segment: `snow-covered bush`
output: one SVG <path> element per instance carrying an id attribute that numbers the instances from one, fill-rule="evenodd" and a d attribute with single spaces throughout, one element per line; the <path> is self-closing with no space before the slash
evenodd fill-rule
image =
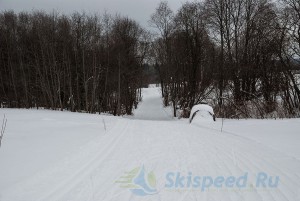
<path id="1" fill-rule="evenodd" d="M 194 119 L 198 118 L 196 119 L 202 120 L 215 121 L 215 115 L 212 107 L 206 104 L 197 104 L 199 105 L 194 105 L 190 113 L 189 122 L 191 123 Z"/>

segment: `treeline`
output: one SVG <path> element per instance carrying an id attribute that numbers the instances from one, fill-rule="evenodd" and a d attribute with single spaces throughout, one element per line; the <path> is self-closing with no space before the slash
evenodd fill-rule
<path id="1" fill-rule="evenodd" d="M 113 114 L 130 114 L 141 98 L 141 88 L 148 82 L 154 82 L 157 78 L 152 69 L 156 69 L 161 88 L 165 106 L 173 106 L 175 116 L 187 117 L 193 105 L 206 102 L 213 106 L 217 116 L 236 118 L 264 117 L 291 117 L 300 116 L 300 39 L 300 0 L 281 0 L 277 2 L 269 0 L 207 0 L 199 2 L 185 2 L 178 11 L 174 12 L 170 9 L 167 2 L 161 2 L 150 18 L 149 25 L 156 30 L 156 34 L 152 35 L 133 20 L 123 17 L 106 14 L 100 16 L 77 13 L 67 16 L 54 12 L 50 14 L 44 12 L 16 13 L 9 11 L 0 13 L 0 101 L 1 107 L 31 108 L 36 107 L 96 113 L 105 112 Z"/>
<path id="2" fill-rule="evenodd" d="M 131 114 L 133 109 L 137 104 L 140 98 L 140 88 L 143 78 L 143 68 L 150 43 L 149 33 L 140 27 L 135 21 L 128 18 L 106 14 L 101 16 L 82 13 L 77 13 L 67 16 L 54 12 L 50 14 L 43 12 L 35 11 L 30 13 L 24 12 L 16 14 L 12 11 L 0 12 L 0 99 L 1 107 L 32 108 L 32 107 L 76 111 L 83 111 L 92 113 L 103 112 L 114 114 Z"/>
<path id="3" fill-rule="evenodd" d="M 299 116 L 300 90 L 299 62 L 300 54 L 300 0 L 284 0 L 275 3 L 270 0 L 206 0 L 199 2 L 186 2 L 175 14 L 169 7 L 167 2 L 161 2 L 151 17 L 150 24 L 157 30 L 158 36 L 153 45 L 153 53 L 156 63 L 156 67 L 159 73 L 165 105 L 172 105 L 174 109 L 174 115 L 188 116 L 192 106 L 203 102 L 207 102 L 213 105 L 218 116 L 231 117 L 257 117 L 261 118 L 270 117 L 292 117 Z"/>

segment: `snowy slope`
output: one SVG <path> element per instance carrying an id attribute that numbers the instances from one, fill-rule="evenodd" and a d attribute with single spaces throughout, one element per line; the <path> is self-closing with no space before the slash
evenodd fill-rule
<path id="1" fill-rule="evenodd" d="M 0 117 L 2 122 L 3 114 L 6 114 L 6 118 L 8 119 L 6 131 L 4 136 L 0 153 L 0 191 L 8 187 L 12 187 L 21 180 L 29 178 L 36 173 L 46 169 L 54 163 L 74 154 L 74 151 L 76 151 L 90 142 L 105 135 L 103 120 L 104 119 L 108 129 L 114 126 L 116 120 L 111 117 L 76 113 L 41 110 L 0 109 Z"/>
<path id="2" fill-rule="evenodd" d="M 291 120 L 225 120 L 223 132 L 219 132 L 221 124 L 219 119 L 214 125 L 188 124 L 188 120 L 174 120 L 170 121 L 171 117 L 163 110 L 158 88 L 143 89 L 144 99 L 135 112 L 135 119 L 130 119 L 97 115 L 80 114 L 64 112 L 0 109 L 0 117 L 5 112 L 8 119 L 8 126 L 0 152 L 0 201 L 60 201 L 137 200 L 196 200 L 226 201 L 230 200 L 239 201 L 276 200 L 281 201 L 285 200 L 296 201 L 300 199 L 300 184 L 299 135 L 295 132 L 300 130 L 299 119 Z M 179 188 L 166 188 L 166 176 L 168 172 L 180 173 L 181 175 L 218 177 L 234 175 L 239 176 L 248 173 L 248 184 L 246 188 L 217 188 L 213 187 L 205 191 L 189 187 Z M 134 194 L 127 188 L 121 188 L 117 181 L 125 174 L 138 167 L 142 167 L 148 172 L 155 173 L 157 193 L 153 195 L 141 196 Z M 255 178 L 259 172 L 264 172 L 269 175 L 281 177 L 277 188 L 255 188 Z M 104 130 L 102 119 L 106 119 L 107 131 Z"/>
<path id="3" fill-rule="evenodd" d="M 297 160 L 300 160 L 300 131 L 299 127 L 300 123 L 300 119 L 290 119 L 276 120 L 271 120 L 226 120 L 224 123 L 224 130 L 229 132 L 229 134 L 233 134 L 243 137 L 251 139 L 255 141 L 278 151 L 283 152 L 289 156 L 297 158 Z"/>
<path id="4" fill-rule="evenodd" d="M 143 94 L 142 97 L 142 102 L 138 104 L 138 108 L 134 113 L 134 118 L 136 119 L 151 120 L 171 120 L 172 118 L 172 113 L 171 108 L 167 107 L 163 107 L 162 101 L 160 88 L 150 87 L 152 88 L 148 88 L 142 89 Z"/>

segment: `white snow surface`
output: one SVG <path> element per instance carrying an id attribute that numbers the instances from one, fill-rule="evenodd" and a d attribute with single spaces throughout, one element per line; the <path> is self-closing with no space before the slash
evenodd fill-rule
<path id="1" fill-rule="evenodd" d="M 192 114 L 197 111 L 207 111 L 211 113 L 212 114 L 214 114 L 213 108 L 210 106 L 206 104 L 197 104 L 199 105 L 195 105 L 192 107 L 191 114 Z"/>
<path id="2" fill-rule="evenodd" d="M 192 120 L 192 123 L 194 123 L 196 122 L 201 124 L 206 122 L 209 121 L 213 121 L 213 116 L 212 116 L 214 113 L 213 108 L 211 106 L 204 104 L 198 104 L 193 106 L 191 111 L 190 114 L 189 120 L 191 121 Z M 197 112 L 195 116 L 193 117 L 193 115 L 196 111 Z M 193 118 L 193 121 L 192 119 Z"/>
<path id="3" fill-rule="evenodd" d="M 187 201 L 205 200 L 210 201 L 300 201 L 300 119 L 268 120 L 225 120 L 221 133 L 222 120 L 218 118 L 215 123 L 207 125 L 199 124 L 189 124 L 187 119 L 181 120 L 174 120 L 162 105 L 159 88 L 143 89 L 143 100 L 136 111 L 133 119 L 118 117 L 77 113 L 42 110 L 10 109 L 0 109 L 0 119 L 5 113 L 8 119 L 7 126 L 0 149 L 0 201 L 102 201 L 109 200 L 113 201 L 146 200 L 172 201 L 176 200 Z M 167 172 L 179 172 L 183 175 L 189 174 L 203 176 L 239 176 L 248 173 L 249 186 L 245 189 L 233 188 L 212 188 L 208 191 L 202 191 L 189 188 L 173 190 L 165 188 Z M 141 166 L 155 173 L 157 194 L 142 197 L 134 194 L 126 188 L 121 188 L 116 182 L 125 172 Z M 255 176 L 260 172 L 264 172 L 270 175 L 280 177 L 278 188 L 256 188 L 252 186 Z"/>
<path id="4" fill-rule="evenodd" d="M 161 89 L 159 88 L 154 87 L 150 85 L 150 88 L 146 88 L 142 89 L 143 94 L 142 97 L 142 102 L 138 105 L 138 109 L 134 112 L 134 118 L 136 119 L 149 120 L 173 120 L 171 108 L 169 107 L 163 107 L 161 95 Z"/>

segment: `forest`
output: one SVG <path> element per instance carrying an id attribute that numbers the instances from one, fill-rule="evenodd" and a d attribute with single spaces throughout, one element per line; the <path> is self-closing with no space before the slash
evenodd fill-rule
<path id="1" fill-rule="evenodd" d="M 276 2 L 267 0 L 207 0 L 185 3 L 176 11 L 171 10 L 167 2 L 160 2 L 149 18 L 149 28 L 144 28 L 134 20 L 120 15 L 75 13 L 68 16 L 55 11 L 48 13 L 42 11 L 22 12 L 5 11 L 0 13 L 0 107 L 19 108 L 40 108 L 95 113 L 109 113 L 115 115 L 131 114 L 142 99 L 141 89 L 151 83 L 160 84 L 164 105 L 173 107 L 174 116 L 187 117 L 193 105 L 201 103 L 207 103 L 213 106 L 217 117 L 238 118 L 267 118 L 300 117 L 300 0 L 281 0 Z"/>

